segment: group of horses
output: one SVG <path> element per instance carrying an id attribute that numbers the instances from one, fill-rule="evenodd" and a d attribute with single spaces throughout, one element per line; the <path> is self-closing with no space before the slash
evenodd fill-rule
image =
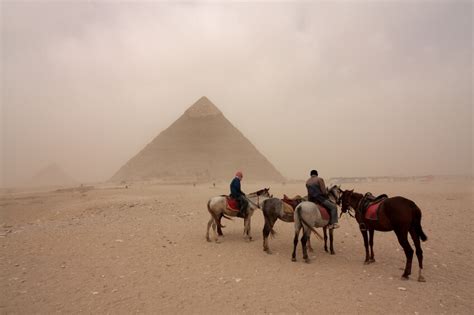
<path id="1" fill-rule="evenodd" d="M 341 214 L 346 213 L 355 218 L 359 225 L 360 230 L 363 237 L 366 254 L 364 264 L 370 264 L 375 262 L 373 247 L 374 231 L 394 231 L 400 244 L 404 250 L 406 258 L 406 265 L 401 279 L 408 280 L 411 273 L 412 262 L 414 252 L 408 240 L 409 233 L 415 246 L 419 267 L 418 281 L 422 282 L 426 281 L 422 274 L 423 264 L 423 253 L 420 241 L 426 241 L 427 237 L 421 228 L 421 209 L 412 201 L 401 196 L 378 199 L 377 220 L 367 218 L 364 214 L 368 200 L 374 201 L 370 193 L 364 195 L 350 190 L 342 190 L 337 184 L 327 189 L 330 200 L 341 208 Z M 331 254 L 335 254 L 333 243 L 333 229 L 328 229 L 329 217 L 322 207 L 299 196 L 292 199 L 284 199 L 274 198 L 267 187 L 247 195 L 248 204 L 247 215 L 244 219 L 244 236 L 248 241 L 252 241 L 251 230 L 251 218 L 255 210 L 262 209 L 265 221 L 263 229 L 263 251 L 271 253 L 268 243 L 268 236 L 275 233 L 273 227 L 278 219 L 287 222 L 293 222 L 295 227 L 293 244 L 292 261 L 296 261 L 296 250 L 300 233 L 302 229 L 301 245 L 305 262 L 309 262 L 308 251 L 313 251 L 310 241 L 311 232 L 324 241 L 324 250 L 328 252 L 327 244 L 329 231 L 329 250 Z M 207 207 L 211 217 L 207 225 L 206 240 L 211 241 L 209 231 L 211 227 L 214 233 L 214 240 L 218 243 L 218 237 L 223 235 L 222 231 L 224 227 L 221 223 L 222 218 L 230 219 L 237 216 L 237 212 L 229 208 L 227 204 L 227 196 L 222 195 L 210 198 Z M 324 239 L 318 232 L 315 228 L 323 228 Z M 288 211 L 288 204 L 292 204 L 294 211 Z"/>

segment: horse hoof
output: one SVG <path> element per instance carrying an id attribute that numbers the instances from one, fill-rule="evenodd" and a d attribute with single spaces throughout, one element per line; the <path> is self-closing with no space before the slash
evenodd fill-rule
<path id="1" fill-rule="evenodd" d="M 375 263 L 375 259 L 370 259 L 369 262 L 371 263 Z"/>
<path id="2" fill-rule="evenodd" d="M 297 261 L 296 258 L 293 257 L 291 260 L 292 262 L 296 262 Z"/>
<path id="3" fill-rule="evenodd" d="M 366 265 L 370 264 L 370 261 L 366 260 L 367 261 L 364 261 L 365 266 Z"/>
<path id="4" fill-rule="evenodd" d="M 418 282 L 426 282 L 425 278 L 423 276 L 419 276 L 418 278 Z"/>
<path id="5" fill-rule="evenodd" d="M 206 238 L 207 242 L 211 242 L 211 239 L 210 238 Z"/>
<path id="6" fill-rule="evenodd" d="M 402 275 L 401 278 L 401 280 L 405 280 L 403 281 L 409 280 L 409 276 Z"/>
<path id="7" fill-rule="evenodd" d="M 266 253 L 270 255 L 273 253 L 269 250 L 267 250 Z"/>
<path id="8" fill-rule="evenodd" d="M 333 251 L 331 251 L 331 255 L 335 255 L 335 252 Z"/>
<path id="9" fill-rule="evenodd" d="M 310 263 L 310 259 L 308 258 L 306 258 L 304 259 L 305 263 L 309 264 Z"/>

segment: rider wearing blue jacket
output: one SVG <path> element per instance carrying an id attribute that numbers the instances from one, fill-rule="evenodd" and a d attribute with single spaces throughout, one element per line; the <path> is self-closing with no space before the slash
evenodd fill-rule
<path id="1" fill-rule="evenodd" d="M 235 176 L 230 185 L 230 196 L 238 201 L 240 210 L 238 216 L 241 217 L 245 218 L 247 215 L 248 202 L 245 196 L 245 194 L 241 189 L 241 181 L 243 177 L 242 171 L 238 171 Z"/>

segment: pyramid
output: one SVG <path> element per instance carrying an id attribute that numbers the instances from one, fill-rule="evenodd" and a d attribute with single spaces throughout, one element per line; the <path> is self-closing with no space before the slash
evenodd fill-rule
<path id="1" fill-rule="evenodd" d="M 63 169 L 56 164 L 53 163 L 38 172 L 31 180 L 28 184 L 30 186 L 68 186 L 77 184 L 77 182 L 68 175 L 66 173 Z"/>
<path id="2" fill-rule="evenodd" d="M 111 181 L 126 181 L 159 179 L 173 181 L 202 181 L 229 180 L 233 177 L 236 170 L 242 170 L 247 181 L 283 181 L 284 177 L 276 169 L 255 147 L 242 133 L 231 124 L 217 107 L 207 97 L 202 97 L 185 111 L 183 115 L 170 126 L 156 137 L 143 149 L 123 166 L 118 171 L 111 179 Z"/>

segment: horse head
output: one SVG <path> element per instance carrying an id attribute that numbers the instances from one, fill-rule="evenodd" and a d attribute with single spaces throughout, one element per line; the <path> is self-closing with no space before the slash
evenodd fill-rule
<path id="1" fill-rule="evenodd" d="M 339 185 L 333 185 L 328 189 L 328 193 L 330 197 L 332 197 L 334 202 L 338 205 L 340 206 L 341 204 L 341 199 L 343 191 L 340 187 Z"/>
<path id="2" fill-rule="evenodd" d="M 341 213 L 345 213 L 349 211 L 350 205 L 350 198 L 352 195 L 354 191 L 355 190 L 345 190 L 344 192 L 343 190 L 341 197 L 340 196 L 341 209 Z"/>
<path id="3" fill-rule="evenodd" d="M 272 196 L 269 192 L 270 188 L 266 188 L 259 190 L 256 192 L 254 194 L 260 197 L 264 197 L 271 198 Z"/>

